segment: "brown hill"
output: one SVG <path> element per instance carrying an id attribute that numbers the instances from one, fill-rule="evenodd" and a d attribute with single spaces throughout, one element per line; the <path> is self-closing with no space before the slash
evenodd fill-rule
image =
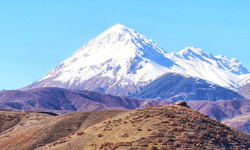
<path id="1" fill-rule="evenodd" d="M 233 129 L 198 112 L 193 110 L 190 108 L 177 105 L 171 105 L 169 106 L 163 106 L 149 107 L 142 109 L 138 109 L 127 112 L 121 114 L 90 127 L 84 130 L 80 129 L 77 133 L 61 140 L 41 148 L 39 149 L 77 149 L 81 148 L 86 149 L 115 149 L 119 150 L 128 149 L 132 150 L 133 149 L 188 149 L 225 149 L 250 148 L 250 136 Z"/>
<path id="2" fill-rule="evenodd" d="M 32 150 L 45 145 L 51 143 L 60 139 L 66 137 L 71 134 L 73 134 L 80 129 L 82 130 L 87 128 L 92 125 L 104 120 L 104 119 L 108 117 L 112 117 L 118 114 L 126 112 L 126 110 L 109 110 L 105 111 L 95 111 L 87 112 L 71 113 L 63 115 L 56 116 L 50 113 L 46 113 L 30 112 L 6 111 L 0 111 L 0 150 Z"/>
<path id="3" fill-rule="evenodd" d="M 173 105 L 165 106 L 160 105 L 152 107 L 150 106 L 142 109 L 115 111 L 117 110 L 96 111 L 77 113 L 70 113 L 65 115 L 53 116 L 49 114 L 32 112 L 20 112 L 0 111 L 4 116 L 13 116 L 7 118 L 19 118 L 15 125 L 10 125 L 10 128 L 3 130 L 0 134 L 0 149 L 47 149 L 66 149 L 75 150 L 82 149 L 86 150 L 103 149 L 131 149 L 155 149 L 207 149 L 245 149 L 250 148 L 250 136 L 237 130 L 233 129 L 198 112 L 188 107 L 177 105 Z M 14 117 L 15 115 L 21 117 Z"/>

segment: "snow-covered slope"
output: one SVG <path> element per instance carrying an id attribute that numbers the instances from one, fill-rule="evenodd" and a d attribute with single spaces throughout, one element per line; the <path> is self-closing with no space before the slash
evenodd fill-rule
<path id="1" fill-rule="evenodd" d="M 240 76 L 240 78 L 239 85 L 242 86 L 246 85 L 246 84 L 250 83 L 250 74 L 248 73 L 249 74 L 244 74 Z"/>
<path id="2" fill-rule="evenodd" d="M 49 72 L 47 76 L 21 89 L 25 89 L 37 87 L 43 87 L 54 86 L 72 89 L 86 89 L 118 95 L 128 95 L 138 90 L 138 88 L 147 84 L 163 73 L 168 72 L 175 68 L 175 64 L 170 60 L 165 57 L 165 52 L 151 40 L 129 28 L 119 24 L 110 28 L 75 52 L 71 57 L 57 65 L 53 70 Z"/>
<path id="3" fill-rule="evenodd" d="M 218 55 L 220 56 L 213 56 L 212 54 L 208 53 L 202 51 L 202 49 L 194 47 L 186 47 L 186 48 L 175 54 L 174 53 L 170 53 L 166 54 L 166 57 L 172 60 L 177 64 L 183 68 L 179 73 L 186 74 L 190 76 L 197 77 L 204 79 L 217 84 L 223 87 L 229 88 L 235 90 L 236 90 L 241 86 L 239 82 L 243 76 L 246 76 L 246 74 L 249 74 L 249 71 L 241 65 L 241 63 L 236 59 L 230 59 L 224 56 Z"/>
<path id="4" fill-rule="evenodd" d="M 187 47 L 176 54 L 172 53 L 167 53 L 151 40 L 129 28 L 128 28 L 123 25 L 117 24 L 90 41 L 80 49 L 75 52 L 72 56 L 59 64 L 43 78 L 35 82 L 21 88 L 22 89 L 27 89 L 39 87 L 59 87 L 73 89 L 84 89 L 97 91 L 117 95 L 127 96 L 139 90 L 142 86 L 146 85 L 163 74 L 169 72 L 175 72 L 190 76 L 198 77 L 220 85 L 229 88 L 236 90 L 239 86 L 239 82 L 242 78 L 242 75 L 247 76 L 248 71 L 236 59 L 232 59 L 222 56 L 214 56 L 211 54 L 203 52 L 201 49 L 193 47 Z"/>

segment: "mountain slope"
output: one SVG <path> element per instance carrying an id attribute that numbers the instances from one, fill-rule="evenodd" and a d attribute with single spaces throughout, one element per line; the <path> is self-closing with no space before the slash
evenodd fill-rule
<path id="1" fill-rule="evenodd" d="M 250 101 L 248 100 L 229 100 L 225 101 L 221 100 L 219 101 L 212 102 L 204 101 L 192 101 L 188 102 L 189 106 L 193 108 L 194 109 L 198 110 L 198 111 L 210 116 L 211 117 L 219 121 L 223 121 L 224 120 L 233 118 L 238 116 L 243 115 L 250 113 Z"/>
<path id="2" fill-rule="evenodd" d="M 243 132 L 246 133 L 250 134 L 250 113 L 246 114 L 243 114 L 236 117 L 234 117 L 230 119 L 223 120 L 223 123 L 227 125 Z"/>
<path id="3" fill-rule="evenodd" d="M 144 85 L 155 79 L 159 75 L 170 70 L 170 68 L 174 66 L 174 62 L 164 57 L 164 51 L 151 40 L 129 28 L 119 24 L 104 32 L 96 38 L 91 41 L 76 52 L 68 59 L 62 62 L 45 77 L 21 89 L 26 89 L 40 87 L 61 87 L 71 89 L 85 89 L 117 95 L 128 95 L 137 91 L 139 87 Z"/>
<path id="4" fill-rule="evenodd" d="M 122 113 L 126 112 L 126 110 L 106 110 L 104 111 L 98 111 L 71 113 L 63 115 L 55 116 L 44 113 L 35 112 L 13 111 L 0 111 L 0 125 L 1 129 L 0 140 L 0 149 L 3 150 L 33 150 L 37 148 L 48 144 L 66 137 L 68 137 L 72 134 L 76 133 L 80 129 L 85 129 L 94 124 L 98 123 L 102 121 L 106 118 L 115 116 Z"/>
<path id="5" fill-rule="evenodd" d="M 250 134 L 250 126 L 249 122 L 250 122 L 249 118 L 250 114 L 250 100 L 229 100 L 225 101 L 222 100 L 214 102 L 202 101 L 192 101 L 188 102 L 188 105 L 193 109 L 195 109 L 202 113 L 203 113 L 219 121 L 221 121 L 226 124 L 237 129 L 246 133 Z"/>
<path id="6" fill-rule="evenodd" d="M 248 84 L 247 84 L 239 89 L 239 94 L 243 95 L 245 98 L 250 99 L 250 83 Z"/>
<path id="7" fill-rule="evenodd" d="M 38 149 L 53 149 L 51 150 L 69 149 L 73 150 L 78 149 L 114 149 L 118 150 L 131 149 L 129 150 L 136 149 L 145 150 L 151 149 L 155 150 L 160 149 L 179 149 L 177 150 L 187 149 L 246 149 L 250 147 L 250 139 L 249 135 L 242 133 L 208 117 L 190 108 L 177 105 L 172 105 L 168 106 L 149 107 L 142 109 L 138 109 L 123 113 L 96 124 L 86 129 L 79 129 L 77 133 L 72 135 L 40 148 Z"/>
<path id="8" fill-rule="evenodd" d="M 240 62 L 239 63 L 237 59 L 229 59 L 228 57 L 219 55 L 217 56 L 213 56 L 212 54 L 202 51 L 202 49 L 194 47 L 186 47 L 186 48 L 175 54 L 174 53 L 170 53 L 166 54 L 167 58 L 172 60 L 184 69 L 177 71 L 177 72 L 182 74 L 200 78 L 211 82 L 219 85 L 223 87 L 231 89 L 236 90 L 240 87 L 248 82 L 250 82 L 250 80 L 245 83 L 242 81 L 245 76 L 250 75 L 248 70 L 242 66 Z"/>
<path id="9" fill-rule="evenodd" d="M 243 97 L 237 93 L 225 88 L 219 86 L 215 84 L 209 83 L 204 80 L 198 78 L 188 77 L 183 76 L 179 74 L 169 73 L 167 73 L 158 78 L 143 88 L 137 93 L 131 96 L 134 98 L 145 99 L 154 99 L 165 100 L 176 101 L 183 100 L 187 101 L 196 100 L 205 100 L 209 101 L 224 100 L 241 99 L 245 99 Z"/>
<path id="10" fill-rule="evenodd" d="M 24 91 L 16 90 L 4 91 L 0 93 L 0 109 L 18 110 L 35 111 L 48 111 L 58 113 L 63 113 L 79 111 L 101 110 L 116 109 L 133 109 L 141 107 L 145 107 L 147 105 L 170 104 L 172 102 L 151 100 L 147 101 L 110 95 L 102 93 L 89 91 L 77 90 L 72 90 L 57 88 L 35 88 L 37 89 L 32 89 Z"/>
<path id="11" fill-rule="evenodd" d="M 250 147 L 250 136 L 227 126 L 187 107 L 176 105 L 165 106 L 159 105 L 155 107 L 147 107 L 143 109 L 129 110 L 116 110 L 94 111 L 71 113 L 57 116 L 44 113 L 17 111 L 0 111 L 0 125 L 1 129 L 0 140 L 0 149 L 18 149 L 22 150 L 45 149 L 68 149 L 72 150 L 85 149 L 135 149 L 207 149 L 246 149 Z"/>
<path id="12" fill-rule="evenodd" d="M 250 80 L 247 80 L 250 75 L 248 70 L 242 66 L 240 62 L 236 59 L 230 59 L 224 56 L 214 56 L 211 54 L 204 52 L 200 49 L 195 47 L 187 47 L 176 54 L 172 53 L 167 53 L 151 40 L 129 28 L 119 24 L 110 28 L 94 39 L 90 41 L 80 49 L 75 52 L 72 56 L 59 64 L 44 77 L 35 82 L 20 88 L 24 90 L 39 87 L 58 87 L 70 89 L 84 89 L 122 96 L 129 96 L 140 90 L 140 88 L 148 84 L 163 74 L 169 72 L 173 72 L 200 78 L 230 89 L 236 90 L 240 87 L 250 82 Z"/>

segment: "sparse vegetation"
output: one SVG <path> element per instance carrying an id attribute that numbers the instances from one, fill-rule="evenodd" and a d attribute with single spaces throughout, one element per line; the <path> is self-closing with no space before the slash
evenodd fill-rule
<path id="1" fill-rule="evenodd" d="M 227 127 L 219 122 L 209 118 L 209 117 L 191 109 L 187 107 L 173 105 L 167 106 L 157 105 L 159 106 L 153 107 L 149 106 L 144 109 L 140 109 L 133 111 L 123 118 L 120 117 L 119 120 L 123 120 L 120 124 L 116 123 L 118 130 L 122 129 L 127 132 L 121 136 L 119 136 L 125 138 L 119 140 L 128 140 L 129 144 L 126 142 L 116 143 L 115 146 L 113 145 L 112 149 L 123 149 L 126 147 L 137 149 L 156 149 L 160 150 L 169 149 L 191 149 L 195 148 L 202 149 L 230 149 L 238 147 L 243 148 L 248 148 L 250 145 L 249 137 L 237 131 Z M 135 138 L 133 129 L 139 131 L 136 137 L 144 136 L 138 139 L 133 139 Z M 116 128 L 112 128 L 108 133 L 119 132 Z M 116 142 L 117 138 L 112 138 L 112 141 Z M 114 121 L 110 124 L 114 126 L 115 122 Z M 238 137 L 238 134 L 242 134 L 242 137 Z M 112 135 L 108 135 L 109 138 L 113 137 Z M 111 142 L 107 138 L 107 142 Z M 130 122 L 131 124 L 126 123 Z"/>
<path id="2" fill-rule="evenodd" d="M 115 117 L 108 117 L 101 122 L 87 128 L 78 130 L 72 134 L 69 133 L 64 137 L 51 144 L 46 146 L 46 148 L 51 149 L 55 146 L 60 149 L 69 149 L 73 146 L 81 147 L 84 149 L 109 149 L 114 150 L 131 149 L 143 149 L 141 150 L 153 149 L 161 150 L 170 149 L 246 149 L 250 148 L 250 136 L 230 128 L 219 122 L 209 118 L 209 117 L 191 109 L 191 108 L 176 105 L 164 106 L 160 105 L 156 107 L 148 107 L 141 109 L 132 110 L 126 113 L 121 114 Z M 11 118 L 15 119 L 15 117 L 10 117 L 6 115 L 5 118 Z M 71 129 L 65 127 L 70 133 Z M 4 118 L 4 116 L 0 116 L 0 117 Z"/>
<path id="3" fill-rule="evenodd" d="M 78 134 L 76 135 L 80 135 L 79 136 L 84 134 L 84 132 L 80 131 L 76 133 Z"/>

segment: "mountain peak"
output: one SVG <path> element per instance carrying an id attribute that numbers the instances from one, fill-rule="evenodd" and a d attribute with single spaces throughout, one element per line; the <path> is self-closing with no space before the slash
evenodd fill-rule
<path id="1" fill-rule="evenodd" d="M 226 56 L 218 55 L 214 57 L 216 57 L 216 58 L 225 60 L 229 61 L 233 63 L 237 63 L 241 64 L 241 62 L 237 61 L 239 60 L 235 58 L 231 58 L 231 59 Z"/>
<path id="2" fill-rule="evenodd" d="M 128 95 L 137 91 L 142 86 L 150 82 L 162 74 L 170 70 L 170 68 L 175 65 L 172 61 L 165 57 L 165 52 L 155 43 L 150 39 L 141 34 L 136 32 L 132 29 L 120 24 L 118 24 L 105 31 L 97 37 L 91 40 L 76 52 L 69 58 L 62 62 L 45 77 L 33 84 L 37 87 L 45 87 L 54 86 L 72 89 L 86 89 L 101 92 L 105 92 L 112 91 L 108 94 L 123 95 Z M 44 83 L 51 79 L 49 84 Z M 124 88 L 129 90 L 119 90 Z"/>
<path id="3" fill-rule="evenodd" d="M 157 55 L 162 55 L 160 56 L 163 60 L 163 53 L 165 53 L 163 49 L 162 49 L 155 43 L 152 40 L 137 32 L 132 29 L 125 26 L 121 24 L 116 24 L 105 31 L 95 38 L 90 41 L 75 53 L 76 54 L 81 53 L 85 53 L 82 55 L 90 55 L 90 53 L 96 52 L 100 53 L 100 51 L 105 52 L 110 58 L 110 56 L 115 54 L 116 53 L 121 57 L 127 56 L 129 54 L 133 57 L 138 54 L 141 56 L 149 57 Z M 127 53 L 125 54 L 123 56 L 123 53 Z"/>
<path id="4" fill-rule="evenodd" d="M 194 47 L 187 47 L 181 50 L 181 51 L 176 54 L 179 56 L 184 57 L 186 58 L 190 56 L 195 56 L 199 55 L 200 56 L 204 56 L 209 58 L 213 58 L 212 54 L 205 52 L 200 48 Z"/>
<path id="5" fill-rule="evenodd" d="M 189 51 L 190 52 L 191 51 L 197 54 L 202 54 L 203 52 L 204 51 L 200 48 L 194 47 L 184 47 L 186 48 L 182 50 L 185 51 Z"/>
<path id="6" fill-rule="evenodd" d="M 127 33 L 134 34 L 136 33 L 133 29 L 129 28 L 124 25 L 120 24 L 117 24 L 111 27 L 105 31 L 99 36 L 103 37 L 101 36 L 106 36 L 110 34 L 123 34 Z"/>
<path id="7" fill-rule="evenodd" d="M 235 58 L 233 58 L 231 59 L 225 56 L 220 55 L 216 55 L 218 56 L 215 56 L 222 66 L 223 66 L 229 70 L 229 71 L 239 75 L 242 74 L 247 74 L 250 72 L 244 67 L 243 67 L 241 62 L 240 62 Z"/>
<path id="8" fill-rule="evenodd" d="M 118 23 L 118 24 L 115 25 L 109 28 L 110 29 L 119 30 L 123 30 L 128 28 L 124 25 Z"/>
<path id="9" fill-rule="evenodd" d="M 194 53 L 200 55 L 203 53 L 202 49 L 195 47 L 186 47 L 179 52 L 177 54 L 182 56 L 187 54 L 191 54 Z"/>

